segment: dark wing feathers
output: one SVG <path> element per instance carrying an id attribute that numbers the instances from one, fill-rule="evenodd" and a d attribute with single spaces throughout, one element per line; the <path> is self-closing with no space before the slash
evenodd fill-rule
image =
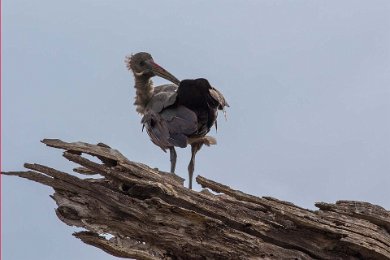
<path id="1" fill-rule="evenodd" d="M 224 107 L 228 105 L 225 99 L 221 93 L 210 85 L 206 79 L 200 78 L 193 80 L 185 80 L 181 81 L 179 87 L 177 91 L 177 104 L 185 106 L 197 114 L 198 122 L 198 136 L 203 136 L 207 134 L 216 121 L 218 109 L 224 110 Z"/>
<path id="2" fill-rule="evenodd" d="M 160 147 L 165 151 L 166 148 L 170 146 L 170 144 L 168 141 L 169 137 L 170 137 L 168 129 L 165 121 L 161 120 L 161 116 L 159 114 L 152 112 L 154 111 L 149 111 L 149 112 L 145 114 L 141 121 L 141 122 L 146 129 L 149 136 L 154 144 Z"/>
<path id="3" fill-rule="evenodd" d="M 195 113 L 187 108 L 183 106 L 177 106 L 179 107 L 165 109 L 161 114 L 162 117 L 168 122 L 169 122 L 168 126 L 170 133 L 178 134 L 183 133 L 181 134 L 189 135 L 193 133 L 198 129 L 196 129 L 197 123 L 197 118 Z"/>
<path id="4" fill-rule="evenodd" d="M 152 111 L 147 112 L 143 118 L 142 122 L 146 128 L 151 140 L 165 151 L 168 147 L 175 146 L 181 147 L 183 148 L 187 146 L 187 137 L 197 131 L 197 121 L 196 114 L 187 108 L 183 106 L 174 107 L 165 109 L 160 113 L 156 113 Z"/>
<path id="5" fill-rule="evenodd" d="M 202 78 L 192 80 L 184 80 L 180 82 L 180 85 L 177 91 L 178 97 L 178 103 L 188 107 L 191 109 L 201 109 L 216 108 L 222 110 L 225 106 L 229 106 L 221 92 L 211 86 L 207 80 Z"/>
<path id="6" fill-rule="evenodd" d="M 188 137 L 205 136 L 216 121 L 217 113 L 218 109 L 223 110 L 228 105 L 222 94 L 216 89 L 211 86 L 207 80 L 202 78 L 193 80 L 182 80 L 179 87 L 173 84 L 160 86 L 155 88 L 152 97 L 147 106 L 147 111 L 142 119 L 142 122 L 153 143 L 165 150 L 170 147 L 175 146 L 185 148 L 188 142 Z"/>
<path id="7" fill-rule="evenodd" d="M 176 91 L 178 87 L 177 85 L 171 84 L 165 84 L 167 85 L 162 85 L 154 88 L 153 95 L 151 99 L 148 103 L 147 106 L 147 110 L 151 110 L 155 112 L 156 113 L 160 113 L 163 109 L 172 105 L 176 102 L 176 98 L 177 94 Z"/>

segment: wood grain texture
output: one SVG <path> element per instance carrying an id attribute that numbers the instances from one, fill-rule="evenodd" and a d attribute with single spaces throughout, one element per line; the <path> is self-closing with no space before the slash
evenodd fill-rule
<path id="1" fill-rule="evenodd" d="M 143 164 L 130 161 L 119 152 L 102 143 L 95 145 L 80 142 L 70 143 L 55 139 L 46 139 L 41 142 L 49 146 L 65 150 L 63 156 L 79 165 L 74 171 L 83 175 L 83 178 L 39 164 L 25 164 L 26 171 L 5 172 L 1 174 L 22 177 L 54 188 L 52 197 L 57 204 L 56 214 L 59 219 L 68 225 L 84 228 L 85 231 L 74 233 L 75 237 L 87 244 L 100 248 L 111 255 L 123 258 L 138 259 L 390 259 L 390 212 L 381 207 L 366 202 L 350 201 L 339 201 L 334 204 L 320 202 L 315 204 L 320 210 L 314 211 L 305 209 L 288 202 L 269 197 L 257 197 L 231 188 L 200 176 L 195 180 L 205 188 L 201 193 L 183 187 L 183 179 L 175 175 L 159 171 Z M 84 154 L 95 156 L 102 162 L 97 163 L 85 158 Z"/>

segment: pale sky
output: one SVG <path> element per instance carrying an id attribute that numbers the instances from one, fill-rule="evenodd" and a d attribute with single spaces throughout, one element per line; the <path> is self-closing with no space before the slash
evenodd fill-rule
<path id="1" fill-rule="evenodd" d="M 151 143 L 146 133 L 141 131 L 140 117 L 132 104 L 134 95 L 133 78 L 124 65 L 124 56 L 141 51 L 150 52 L 156 61 L 180 79 L 204 77 L 224 94 L 230 104 L 227 122 L 220 118 L 218 133 L 210 132 L 219 141 L 217 146 L 202 149 L 198 154 L 195 176 L 199 174 L 248 193 L 260 196 L 272 196 L 313 210 L 315 201 L 334 202 L 338 200 L 362 200 L 390 208 L 390 1 L 335 1 L 270 0 L 264 1 L 139 1 L 115 0 L 51 1 L 3 0 L 2 62 L 3 170 L 21 170 L 24 162 L 39 163 L 70 172 L 74 165 L 60 156 L 62 152 L 44 146 L 39 141 L 44 138 L 57 138 L 67 141 L 104 142 L 119 150 L 131 160 L 169 171 L 169 156 Z M 102 251 L 86 245 L 71 236 L 74 229 L 60 222 L 55 215 L 55 203 L 49 197 L 53 189 L 15 177 L 2 177 L 3 260 L 115 259 Z M 178 151 L 177 174 L 186 178 L 191 149 Z M 164 80 L 155 80 L 160 85 Z"/>

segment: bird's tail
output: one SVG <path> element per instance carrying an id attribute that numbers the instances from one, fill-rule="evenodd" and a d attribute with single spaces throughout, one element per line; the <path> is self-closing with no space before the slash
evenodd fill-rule
<path id="1" fill-rule="evenodd" d="M 218 144 L 217 143 L 217 139 L 211 136 L 205 136 L 203 137 L 189 138 L 188 140 L 188 144 L 194 144 L 198 143 L 199 144 L 203 144 L 207 146 L 214 145 Z"/>

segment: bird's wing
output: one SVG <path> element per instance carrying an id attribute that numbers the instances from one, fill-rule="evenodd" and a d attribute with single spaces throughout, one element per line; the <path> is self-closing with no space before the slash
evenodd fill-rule
<path id="1" fill-rule="evenodd" d="M 193 134 L 197 129 L 197 118 L 195 113 L 187 108 L 183 106 L 178 106 L 165 109 L 160 113 L 156 113 L 150 110 L 145 115 L 142 120 L 143 125 L 145 126 L 150 137 L 153 143 L 160 147 L 165 151 L 168 147 L 175 146 L 181 147 L 183 148 L 187 146 L 187 136 Z"/>
<path id="2" fill-rule="evenodd" d="M 168 107 L 172 105 L 176 102 L 176 98 L 177 94 L 176 91 L 178 87 L 176 86 L 178 85 L 170 84 L 165 84 L 167 85 L 162 85 L 154 88 L 153 96 L 152 97 L 148 103 L 146 109 L 152 111 L 156 113 L 160 113 L 163 109 Z"/>
<path id="3" fill-rule="evenodd" d="M 145 127 L 147 132 L 151 139 L 151 141 L 165 151 L 170 145 L 171 144 L 167 141 L 169 138 L 169 131 L 166 124 L 158 113 L 154 113 L 151 109 L 149 111 L 145 113 L 141 121 L 142 125 L 143 123 L 143 128 Z"/>
<path id="4" fill-rule="evenodd" d="M 229 105 L 221 92 L 219 92 L 216 88 L 212 87 L 211 87 L 209 91 L 211 96 L 218 104 L 218 110 L 222 110 L 226 121 L 227 120 L 226 109 L 224 108 L 229 107 Z M 215 127 L 217 131 L 217 119 L 215 122 Z"/>
<path id="5" fill-rule="evenodd" d="M 193 133 L 197 130 L 197 114 L 192 111 L 184 106 L 171 107 L 173 108 L 164 109 L 160 114 L 165 121 L 167 122 L 170 134 L 180 134 L 189 135 Z"/>
<path id="6" fill-rule="evenodd" d="M 224 106 L 229 107 L 229 105 L 221 92 L 219 92 L 216 88 L 212 87 L 209 90 L 210 94 L 214 100 L 215 99 L 218 103 L 218 109 L 220 110 L 224 110 Z"/>
<path id="7" fill-rule="evenodd" d="M 153 93 L 154 94 L 156 94 L 162 92 L 176 92 L 178 88 L 179 87 L 175 84 L 166 84 L 162 85 L 159 86 L 155 87 L 154 86 Z"/>

